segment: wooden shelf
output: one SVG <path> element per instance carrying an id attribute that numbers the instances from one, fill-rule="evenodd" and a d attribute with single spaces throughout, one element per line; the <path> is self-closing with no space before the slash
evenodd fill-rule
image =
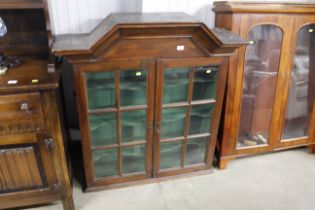
<path id="1" fill-rule="evenodd" d="M 39 9 L 44 8 L 44 5 L 42 0 L 0 0 L 0 9 Z"/>

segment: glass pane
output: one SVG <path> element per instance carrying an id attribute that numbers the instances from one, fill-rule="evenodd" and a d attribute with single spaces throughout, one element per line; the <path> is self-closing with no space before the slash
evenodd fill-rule
<path id="1" fill-rule="evenodd" d="M 208 140 L 208 137 L 205 137 L 201 138 L 197 138 L 188 140 L 187 147 L 186 157 L 185 161 L 185 165 L 189 165 L 194 164 L 203 163 L 205 158 L 205 153 Z"/>
<path id="2" fill-rule="evenodd" d="M 315 47 L 315 24 L 305 26 L 299 31 L 295 55 L 294 60 L 294 65 L 292 71 L 289 93 L 286 112 L 285 122 L 283 131 L 281 139 L 285 140 L 286 139 L 297 138 L 307 136 L 309 128 L 310 118 L 311 117 L 315 99 Z"/>
<path id="3" fill-rule="evenodd" d="M 122 141 L 124 142 L 128 142 L 136 140 L 145 140 L 146 138 L 146 110 L 137 110 L 133 111 L 121 112 L 121 116 L 122 136 Z"/>
<path id="4" fill-rule="evenodd" d="M 100 73 L 87 73 L 86 75 L 88 103 L 88 107 L 90 110 L 95 109 L 99 109 L 103 108 L 114 107 L 115 105 L 115 90 L 114 73 L 112 72 L 104 72 Z"/>
<path id="5" fill-rule="evenodd" d="M 237 148 L 259 145 L 262 144 L 267 144 L 273 108 L 280 57 L 282 41 L 282 32 L 279 27 L 271 25 L 261 25 L 253 28 L 248 35 L 248 39 L 252 41 L 252 44 L 248 46 L 246 50 L 243 83 L 240 120 L 238 141 Z"/>
<path id="6" fill-rule="evenodd" d="M 200 134 L 205 133 L 209 133 L 210 129 L 211 122 L 212 118 L 212 111 L 214 107 L 214 104 L 206 104 L 202 105 L 196 105 L 192 106 L 192 107 L 190 115 L 190 124 L 189 135 Z"/>
<path id="7" fill-rule="evenodd" d="M 93 154 L 94 172 L 96 178 L 105 177 L 109 176 L 118 175 L 118 168 L 117 163 L 118 165 L 117 156 L 117 149 L 115 148 L 113 149 L 103 150 L 93 151 L 92 156 Z"/>
<path id="8" fill-rule="evenodd" d="M 145 147 L 146 149 L 145 145 L 139 145 L 137 146 L 129 147 L 125 147 L 122 149 L 123 163 L 123 173 L 128 173 L 145 171 L 145 154 L 146 152 Z"/>
<path id="9" fill-rule="evenodd" d="M 179 167 L 180 167 L 181 163 L 182 155 L 182 146 L 183 142 L 181 141 L 177 141 L 179 142 L 164 142 L 160 144 L 160 169 Z"/>
<path id="10" fill-rule="evenodd" d="M 109 114 L 97 115 L 89 115 L 90 131 L 91 139 L 93 147 L 94 146 L 101 146 L 115 144 L 117 143 L 117 114 L 115 113 L 107 113 Z"/>
<path id="11" fill-rule="evenodd" d="M 189 80 L 189 68 L 167 68 L 164 72 L 164 85 L 163 100 L 163 104 L 181 102 L 185 102 L 187 101 L 187 97 Z"/>
<path id="12" fill-rule="evenodd" d="M 161 134 L 161 138 L 168 138 L 184 136 L 185 123 L 186 115 L 186 107 L 182 107 L 178 108 L 171 108 L 163 109 L 162 112 L 162 119 Z"/>
<path id="13" fill-rule="evenodd" d="M 120 74 L 120 105 L 123 106 L 141 105 L 145 105 L 146 103 L 146 90 L 147 72 L 144 70 L 127 70 L 125 71 L 121 71 Z"/>
<path id="14" fill-rule="evenodd" d="M 193 96 L 192 100 L 194 100 L 215 99 L 216 97 L 216 81 L 217 77 L 218 69 L 217 67 L 200 67 L 195 69 L 195 73 L 193 91 Z"/>

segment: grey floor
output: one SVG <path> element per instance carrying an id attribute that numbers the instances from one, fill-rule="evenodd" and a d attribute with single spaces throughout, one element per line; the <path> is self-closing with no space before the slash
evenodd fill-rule
<path id="1" fill-rule="evenodd" d="M 223 171 L 215 170 L 213 174 L 204 175 L 165 181 L 161 182 L 91 193 L 82 193 L 79 186 L 75 186 L 74 191 L 75 204 L 77 210 L 315 210 L 315 155 L 309 153 L 309 149 L 295 149 L 281 152 L 238 159 L 230 162 L 228 169 Z M 31 210 L 61 210 L 61 204 L 35 208 Z"/>

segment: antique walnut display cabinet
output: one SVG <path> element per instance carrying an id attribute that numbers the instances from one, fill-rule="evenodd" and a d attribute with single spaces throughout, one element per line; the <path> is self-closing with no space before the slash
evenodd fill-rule
<path id="1" fill-rule="evenodd" d="M 300 146 L 309 145 L 314 151 L 315 137 L 315 107 L 314 103 L 315 95 L 315 4 L 263 3 L 250 2 L 244 3 L 232 1 L 234 2 L 215 2 L 214 10 L 216 14 L 216 27 L 221 27 L 236 33 L 251 42 L 249 46 L 240 48 L 230 60 L 226 100 L 225 114 L 223 118 L 222 133 L 220 140 L 220 168 L 225 168 L 228 161 L 236 157 Z"/>
<path id="2" fill-rule="evenodd" d="M 110 15 L 89 34 L 83 35 L 62 35 L 57 37 L 53 50 L 56 55 L 67 57 L 73 65 L 76 97 L 81 131 L 87 188 L 91 190 L 102 185 L 108 187 L 126 182 L 173 175 L 210 169 L 216 140 L 224 92 L 228 58 L 236 48 L 246 43 L 244 40 L 224 30 L 209 30 L 205 25 L 182 13 L 116 13 Z"/>
<path id="3" fill-rule="evenodd" d="M 60 123 L 57 92 L 59 81 L 59 74 L 54 62 L 50 57 L 50 46 L 52 42 L 47 10 L 47 2 L 39 0 L 0 0 L 0 7 L 0 51 L 1 55 L 0 65 L 1 69 L 0 82 L 0 209 L 19 208 L 23 206 L 43 204 L 62 200 L 64 209 L 69 210 L 74 209 L 63 140 Z"/>

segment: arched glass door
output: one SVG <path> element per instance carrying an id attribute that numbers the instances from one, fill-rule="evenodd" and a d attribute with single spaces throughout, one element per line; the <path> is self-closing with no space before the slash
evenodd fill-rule
<path id="1" fill-rule="evenodd" d="M 315 94 L 315 64 L 314 60 L 315 52 L 315 24 L 310 24 L 301 28 L 298 33 L 296 49 L 295 54 L 293 61 L 293 68 L 291 73 L 291 77 L 289 93 L 286 110 L 285 122 L 284 125 L 281 138 L 283 140 L 294 139 L 308 136 L 309 126 L 311 116 L 314 104 Z"/>
<path id="2" fill-rule="evenodd" d="M 241 107 L 241 111 L 239 124 L 237 148 L 238 149 L 261 145 L 268 145 L 269 139 L 268 140 L 276 89 L 276 84 L 279 70 L 281 49 L 283 34 L 282 30 L 277 25 L 257 25 L 249 31 L 248 38 L 251 44 L 246 49 L 242 91 Z"/>

